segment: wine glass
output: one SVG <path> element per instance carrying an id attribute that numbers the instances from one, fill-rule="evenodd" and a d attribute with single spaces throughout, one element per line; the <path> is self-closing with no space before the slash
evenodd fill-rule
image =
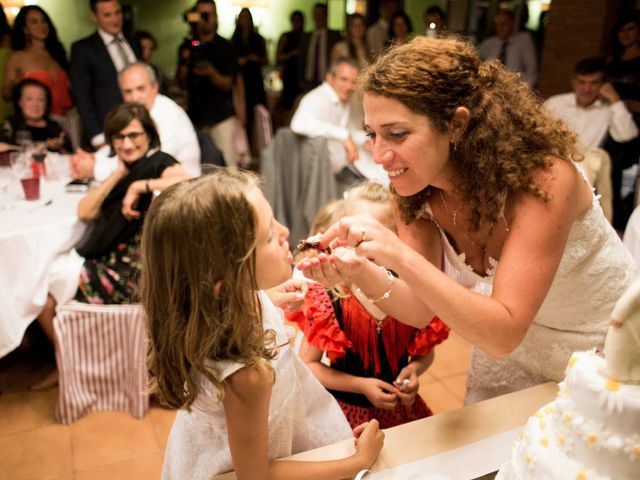
<path id="1" fill-rule="evenodd" d="M 8 194 L 9 189 L 15 177 L 14 176 L 11 167 L 5 166 L 0 166 L 0 192 L 2 200 L 0 204 L 0 209 L 7 210 L 14 208 L 14 207 L 10 202 L 10 197 Z"/>
<path id="2" fill-rule="evenodd" d="M 10 157 L 10 166 L 12 171 L 16 178 L 20 179 L 26 177 L 28 172 L 31 167 L 29 159 L 30 159 L 29 153 L 21 152 L 11 152 Z"/>
<path id="3" fill-rule="evenodd" d="M 30 145 L 32 139 L 31 132 L 28 130 L 18 130 L 15 134 L 15 138 L 16 144 L 20 146 L 23 150 L 24 149 Z"/>

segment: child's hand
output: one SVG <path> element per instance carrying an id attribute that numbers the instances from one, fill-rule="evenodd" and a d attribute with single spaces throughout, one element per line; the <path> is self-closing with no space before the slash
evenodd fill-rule
<path id="1" fill-rule="evenodd" d="M 362 394 L 366 396 L 369 401 L 377 408 L 391 410 L 396 407 L 398 400 L 397 390 L 393 385 L 373 377 L 368 378 L 363 378 L 362 387 Z"/>
<path id="2" fill-rule="evenodd" d="M 383 431 L 379 428 L 379 424 L 377 420 L 373 419 L 356 427 L 353 429 L 354 439 L 354 444 L 356 451 L 356 456 L 361 458 L 362 462 L 361 468 L 369 468 L 376 460 L 383 446 L 385 435 Z"/>
<path id="3" fill-rule="evenodd" d="M 304 299 L 308 291 L 308 286 L 306 282 L 302 280 L 297 280 L 291 279 L 279 285 L 270 289 L 265 290 L 265 292 L 269 297 L 275 306 L 279 307 L 285 310 L 295 310 L 304 304 Z"/>
<path id="4" fill-rule="evenodd" d="M 415 398 L 418 393 L 419 387 L 419 381 L 415 371 L 405 368 L 399 374 L 397 378 L 393 383 L 397 390 L 397 394 L 398 398 L 403 405 L 410 406 L 415 402 Z"/>

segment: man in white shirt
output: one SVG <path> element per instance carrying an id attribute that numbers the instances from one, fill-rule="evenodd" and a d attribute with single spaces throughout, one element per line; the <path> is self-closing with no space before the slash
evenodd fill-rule
<path id="1" fill-rule="evenodd" d="M 383 49 L 387 40 L 389 39 L 390 20 L 393 15 L 401 9 L 398 0 L 383 0 L 380 10 L 379 20 L 368 28 L 366 34 L 368 47 L 372 56 L 377 56 Z"/>
<path id="2" fill-rule="evenodd" d="M 98 27 L 95 33 L 74 43 L 71 50 L 70 75 L 74 100 L 83 124 L 86 141 L 96 149 L 104 144 L 104 137 L 101 133 L 104 121 L 108 112 L 123 101 L 118 86 L 118 74 L 125 66 L 142 57 L 139 43 L 136 39 L 122 34 L 123 18 L 120 3 L 116 0 L 90 0 L 91 17 Z"/>
<path id="3" fill-rule="evenodd" d="M 336 177 L 339 189 L 343 190 L 355 181 L 367 178 L 387 184 L 388 178 L 384 170 L 373 162 L 371 153 L 364 148 L 368 139 L 363 129 L 362 107 L 356 101 L 353 95 L 355 91 L 359 68 L 356 62 L 350 58 L 342 57 L 333 64 L 323 83 L 305 95 L 301 100 L 291 122 L 291 128 L 296 134 L 312 137 L 322 136 L 328 138 L 329 154 L 332 171 Z"/>
<path id="4" fill-rule="evenodd" d="M 513 11 L 506 9 L 502 9 L 497 12 L 494 18 L 495 35 L 485 39 L 478 48 L 479 55 L 483 60 L 498 59 L 510 70 L 522 73 L 528 85 L 532 88 L 536 85 L 538 72 L 537 58 L 535 45 L 528 31 L 515 32 L 515 19 Z"/>
<path id="5" fill-rule="evenodd" d="M 149 112 L 157 127 L 160 138 L 161 150 L 177 159 L 191 176 L 199 176 L 201 172 L 200 165 L 201 154 L 195 130 L 185 111 L 171 99 L 159 93 L 159 85 L 152 67 L 142 62 L 137 62 L 128 66 L 120 73 L 119 83 L 124 101 L 128 103 L 142 103 Z M 105 146 L 93 154 L 80 150 L 72 158 L 72 164 L 74 172 L 78 177 L 93 177 L 100 182 L 104 180 L 117 168 L 117 158 L 108 156 L 109 148 Z"/>
<path id="6" fill-rule="evenodd" d="M 601 147 L 608 132 L 617 142 L 627 142 L 638 135 L 638 131 L 631 114 L 627 109 L 614 88 L 610 83 L 604 81 L 605 63 L 600 59 L 583 59 L 576 65 L 571 82 L 573 92 L 552 96 L 544 102 L 544 107 L 559 117 L 577 133 L 580 146 L 582 150 Z"/>

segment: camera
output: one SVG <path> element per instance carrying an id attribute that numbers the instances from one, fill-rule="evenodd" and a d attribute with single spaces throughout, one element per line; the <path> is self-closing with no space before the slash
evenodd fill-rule
<path id="1" fill-rule="evenodd" d="M 198 40 L 191 38 L 192 39 L 185 38 L 180 48 L 180 53 L 181 63 L 197 69 L 201 69 L 207 67 L 210 63 L 204 52 L 204 46 Z"/>
<path id="2" fill-rule="evenodd" d="M 183 20 L 191 26 L 192 30 L 201 20 L 208 23 L 209 19 L 209 12 L 199 12 L 193 7 L 183 13 Z"/>

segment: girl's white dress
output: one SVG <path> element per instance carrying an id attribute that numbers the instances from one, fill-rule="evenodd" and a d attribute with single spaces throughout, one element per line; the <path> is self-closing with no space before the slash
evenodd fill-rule
<path id="1" fill-rule="evenodd" d="M 598 198 L 594 195 L 590 209 L 573 223 L 557 273 L 546 297 L 520 346 L 506 358 L 498 360 L 474 347 L 470 359 L 465 403 L 472 403 L 549 381 L 561 382 L 571 352 L 603 347 L 611 312 L 616 302 L 635 277 L 636 270 L 631 256 L 603 214 Z M 490 297 L 498 262 L 490 258 L 491 267 L 483 277 L 479 275 L 466 263 L 465 254 L 457 254 L 443 230 L 438 225 L 445 252 L 445 273 L 458 283 L 476 292 Z M 427 201 L 418 216 L 432 218 L 430 205 Z"/>
<path id="2" fill-rule="evenodd" d="M 352 437 L 352 431 L 338 404 L 313 375 L 287 344 L 288 337 L 280 310 L 276 308 L 264 292 L 260 292 L 264 327 L 276 331 L 276 345 L 284 345 L 271 363 L 276 375 L 269 408 L 269 459 L 275 459 L 340 441 Z M 217 391 L 209 381 L 200 376 L 201 393 L 197 397 L 190 412 L 178 410 L 168 441 L 162 475 L 164 479 L 195 480 L 204 479 L 234 469 L 228 444 L 227 429 L 224 408 L 217 398 Z M 244 366 L 240 363 L 228 362 L 217 362 L 211 366 L 217 378 L 224 379 Z"/>

